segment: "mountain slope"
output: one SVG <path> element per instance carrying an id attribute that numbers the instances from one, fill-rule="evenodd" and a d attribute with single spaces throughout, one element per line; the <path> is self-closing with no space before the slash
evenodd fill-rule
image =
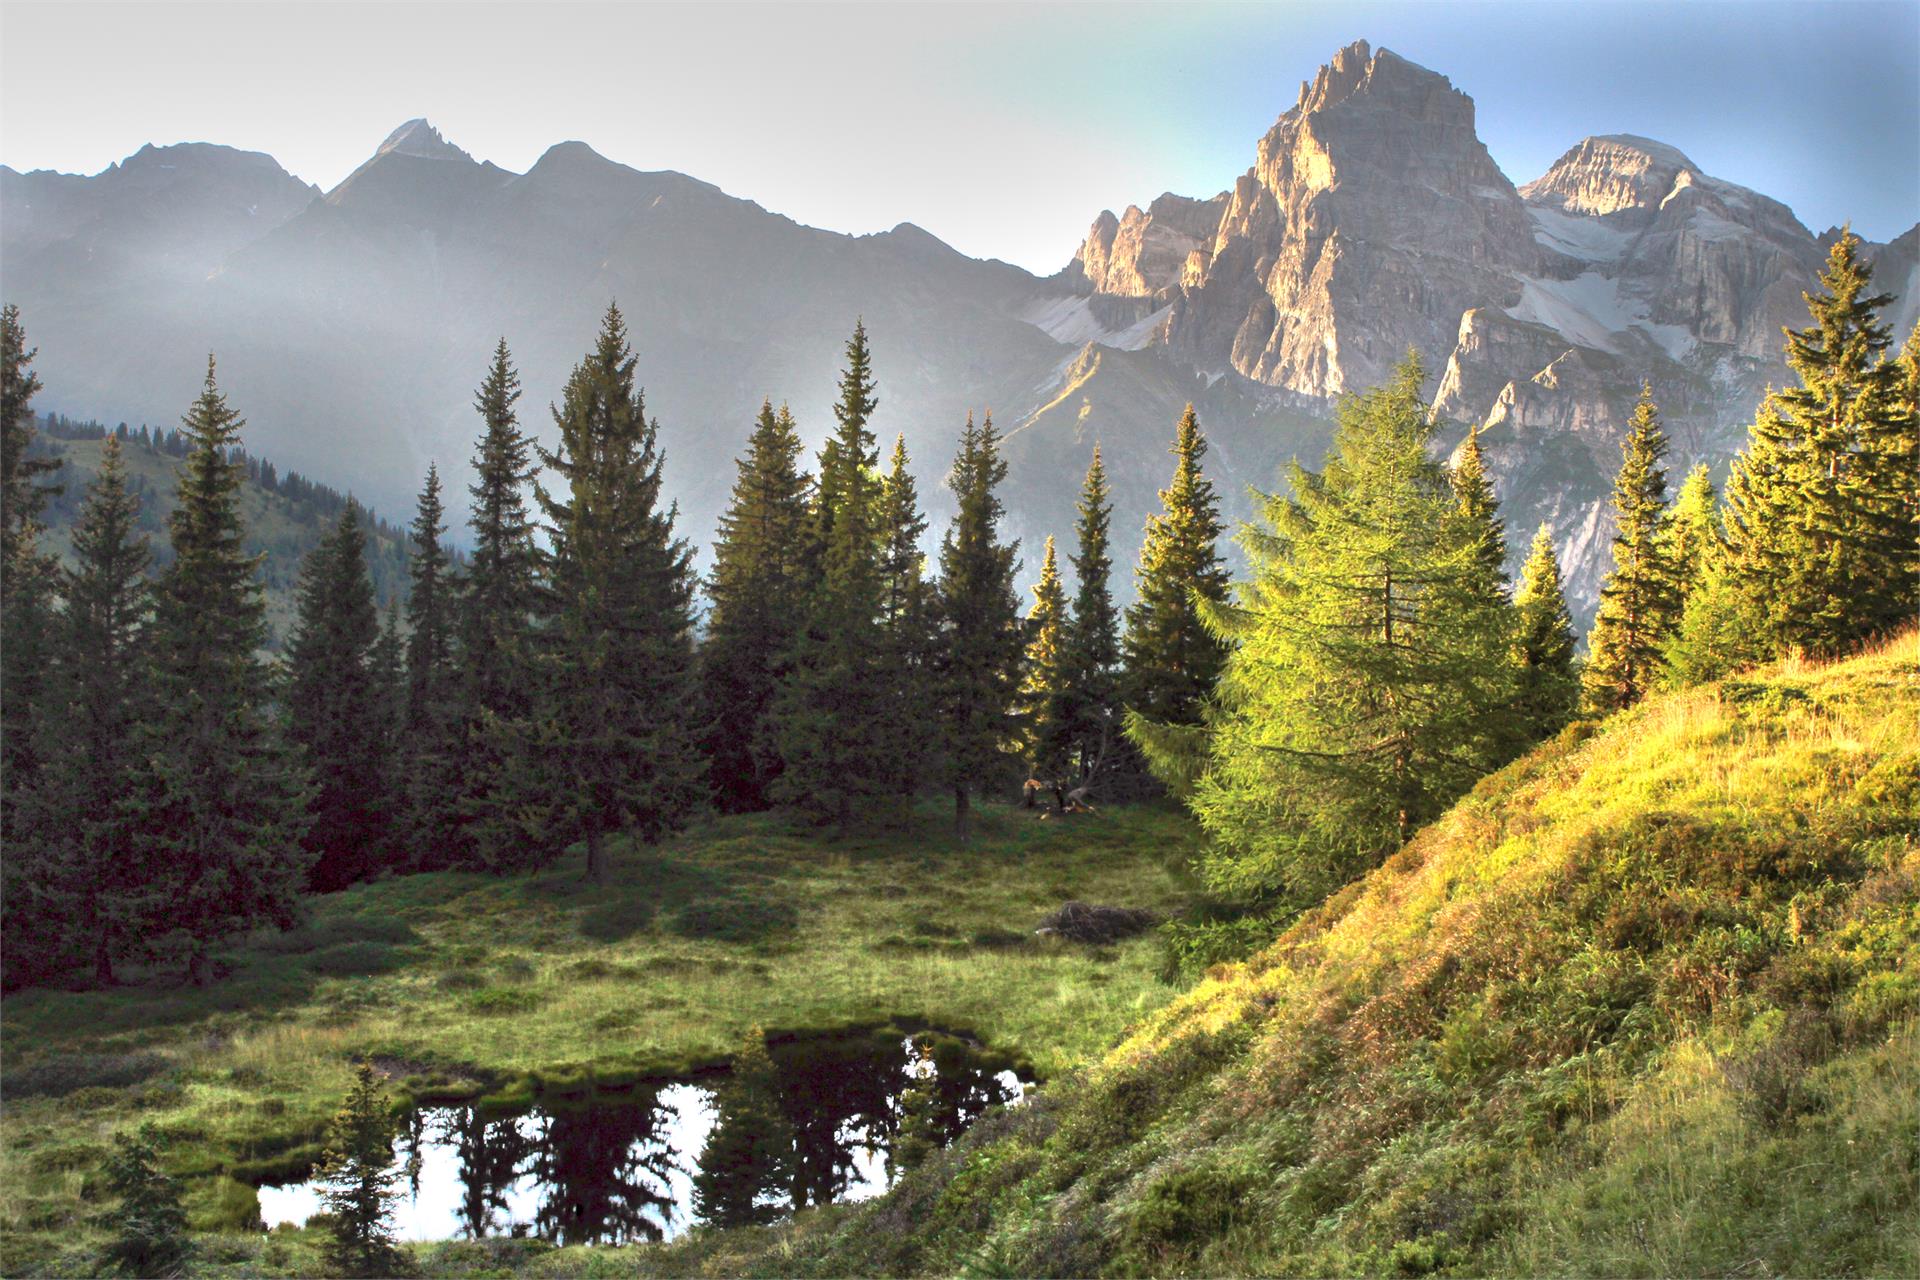
<path id="1" fill-rule="evenodd" d="M 1663 697 L 1599 726 L 1578 726 L 1487 781 L 1382 868 L 1329 899 L 1248 964 L 1224 967 L 1136 1030 L 1094 1070 L 983 1126 L 877 1203 L 771 1233 L 710 1239 L 641 1258 L 647 1268 L 732 1273 L 766 1265 L 790 1274 L 1342 1274 L 1449 1270 L 1464 1274 L 1911 1274 L 1920 1263 L 1920 1174 L 1912 1161 L 1920 1126 L 1920 760 L 1910 732 L 1920 707 L 1920 644 L 1912 631 L 1872 653 L 1820 669 L 1791 666 Z"/>

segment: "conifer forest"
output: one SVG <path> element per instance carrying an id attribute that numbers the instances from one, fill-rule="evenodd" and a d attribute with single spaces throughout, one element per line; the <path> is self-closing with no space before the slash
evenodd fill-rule
<path id="1" fill-rule="evenodd" d="M 1318 68 L 1228 191 L 1103 214 L 1060 275 L 969 257 L 909 223 L 870 237 L 816 231 L 674 172 L 641 173 L 564 142 L 523 173 L 480 162 L 416 119 L 332 190 L 303 186 L 268 156 L 200 143 L 148 149 L 95 177 L 0 169 L 0 1273 L 24 1276 L 1166 1275 L 1893 1276 L 1920 1272 L 1920 240 L 1805 230 L 1787 207 L 1635 134 L 1588 138 L 1522 187 L 1500 173 L 1452 81 L 1362 40 Z M 1124 35 L 1157 30 L 1158 11 L 1091 8 Z"/>

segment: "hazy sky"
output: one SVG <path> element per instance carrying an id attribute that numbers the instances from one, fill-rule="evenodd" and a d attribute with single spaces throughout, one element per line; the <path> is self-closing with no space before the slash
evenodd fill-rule
<path id="1" fill-rule="evenodd" d="M 1443 73 L 1477 101 L 1480 134 L 1511 179 L 1524 183 L 1586 134 L 1634 131 L 1680 146 L 1706 171 L 1784 199 L 1814 232 L 1847 218 L 1874 240 L 1899 234 L 1920 214 L 1920 3 L 1683 3 L 879 5 L 168 4 L 7 3 L 0 5 L 0 163 L 92 173 L 149 142 L 208 140 L 269 152 L 300 177 L 330 188 L 406 118 L 423 115 L 476 157 L 524 171 L 551 142 L 576 138 L 637 169 L 678 168 L 806 223 L 861 233 L 915 221 L 964 251 L 1050 272 L 1066 262 L 1095 213 L 1172 191 L 1211 196 L 1251 164 L 1255 142 L 1335 48 L 1361 37 Z"/>

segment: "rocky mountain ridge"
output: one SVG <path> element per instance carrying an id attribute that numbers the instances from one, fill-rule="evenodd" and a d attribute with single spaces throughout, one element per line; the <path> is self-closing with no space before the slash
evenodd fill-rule
<path id="1" fill-rule="evenodd" d="M 1536 520 L 1553 523 L 1579 614 L 1589 612 L 1607 561 L 1606 494 L 1627 409 L 1643 378 L 1653 385 L 1675 439 L 1674 469 L 1731 456 L 1766 385 L 1782 381 L 1779 326 L 1797 322 L 1825 246 L 1776 201 L 1706 174 L 1676 147 L 1623 134 L 1582 140 L 1536 180 L 1515 187 L 1478 139 L 1473 101 L 1436 73 L 1361 41 L 1336 53 L 1258 143 L 1250 169 L 1208 200 L 1173 195 L 1096 219 L 1070 265 L 1051 278 L 965 257 L 914 225 L 854 237 L 803 226 L 684 174 L 632 170 L 575 141 L 554 145 L 523 175 L 477 160 L 420 119 L 398 127 L 352 175 L 324 194 L 288 175 L 267 156 L 203 144 L 147 149 L 93 178 L 0 168 L 0 262 L 40 349 L 49 408 L 168 424 L 190 398 L 207 349 L 218 352 L 255 446 L 401 512 L 430 457 L 458 484 L 475 425 L 468 402 L 495 338 L 508 336 L 526 378 L 525 421 L 536 430 L 610 298 L 627 312 L 689 537 L 706 543 L 759 400 L 789 400 L 813 440 L 825 436 L 841 342 L 859 316 L 873 334 L 881 384 L 880 437 L 905 434 L 938 524 L 954 430 L 968 409 L 991 409 L 1009 437 L 1011 523 L 1028 545 L 1070 528 L 1074 489 L 1094 441 L 1103 442 L 1118 501 L 1114 528 L 1126 556 L 1164 478 L 1172 423 L 1186 400 L 1198 404 L 1228 515 L 1245 515 L 1289 456 L 1317 463 L 1335 397 L 1377 381 L 1410 346 L 1426 356 L 1446 441 L 1480 427 L 1518 551 Z M 1920 294 L 1919 228 L 1873 251 L 1904 337 Z"/>

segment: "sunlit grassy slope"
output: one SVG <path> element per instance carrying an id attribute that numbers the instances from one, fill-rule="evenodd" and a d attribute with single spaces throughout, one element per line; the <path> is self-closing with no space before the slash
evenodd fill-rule
<path id="1" fill-rule="evenodd" d="M 719 820 L 653 851 L 617 849 L 608 887 L 584 884 L 577 856 L 531 879 L 436 873 L 390 880 L 319 899 L 305 928 L 257 936 L 230 956 L 231 974 L 199 991 L 165 969 L 112 992 L 18 992 L 0 1005 L 5 1075 L 0 1081 L 0 1274 L 88 1270 L 103 1160 L 113 1131 L 155 1121 L 168 1167 L 184 1176 L 196 1228 L 237 1232 L 252 1219 L 255 1197 L 242 1180 L 305 1167 L 325 1119 L 343 1098 L 356 1057 L 371 1055 L 397 1088 L 419 1096 L 528 1099 L 726 1060 L 755 1025 L 779 1032 L 900 1021 L 967 1031 L 1049 1075 L 1087 1061 L 1175 993 L 1158 979 L 1159 949 L 1150 935 L 1097 949 L 1033 937 L 1039 919 L 1068 897 L 1177 911 L 1195 833 L 1182 816 L 1154 808 L 1116 810 L 1062 824 L 990 806 L 973 845 L 955 846 L 939 810 L 922 810 L 910 831 L 838 842 L 767 817 Z M 204 1240 L 200 1266 L 259 1267 L 259 1239 Z"/>
<path id="2" fill-rule="evenodd" d="M 642 1270 L 737 1274 L 1241 1274 L 1920 1275 L 1920 688 L 1913 632 L 1869 654 L 1821 668 L 1790 666 L 1665 697 L 1596 727 L 1577 727 L 1487 781 L 1386 865 L 1312 912 L 1251 963 L 1222 969 L 1136 1029 L 1093 1070 L 1051 1084 L 1034 1104 L 985 1122 L 879 1203 L 810 1215 L 774 1230 L 710 1235 L 637 1254 Z M 523 1266 L 562 1275 L 588 1262 L 530 1255 Z"/>

